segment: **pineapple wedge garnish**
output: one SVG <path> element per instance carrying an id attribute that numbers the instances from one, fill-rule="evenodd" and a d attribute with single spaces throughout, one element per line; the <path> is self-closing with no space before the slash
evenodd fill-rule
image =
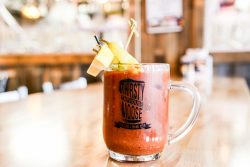
<path id="1" fill-rule="evenodd" d="M 124 49 L 121 47 L 120 47 L 118 43 L 113 42 L 109 42 L 105 41 L 105 42 L 108 46 L 109 48 L 112 52 L 114 56 L 114 58 L 113 63 L 130 64 L 139 64 L 137 60 Z"/>
<path id="2" fill-rule="evenodd" d="M 102 71 L 107 68 L 110 67 L 111 64 L 122 64 L 124 65 L 120 65 L 119 68 L 120 70 L 125 69 L 126 69 L 126 64 L 139 64 L 137 60 L 124 49 L 117 43 L 115 42 L 110 42 L 103 40 L 104 44 L 101 47 L 101 48 L 92 62 L 87 72 L 89 74 L 95 77 Z"/>
<path id="3" fill-rule="evenodd" d="M 106 68 L 108 68 L 114 59 L 114 56 L 112 52 L 106 44 L 102 45 L 99 51 L 95 57 L 87 71 L 87 73 L 95 77 L 102 71 Z"/>

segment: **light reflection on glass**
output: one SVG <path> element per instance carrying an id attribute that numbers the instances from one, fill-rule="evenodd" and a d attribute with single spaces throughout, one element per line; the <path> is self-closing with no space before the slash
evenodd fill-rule
<path id="1" fill-rule="evenodd" d="M 146 136 L 145 139 L 146 142 L 151 142 L 149 141 L 156 142 L 161 141 L 163 139 L 160 137 L 154 137 Z"/>

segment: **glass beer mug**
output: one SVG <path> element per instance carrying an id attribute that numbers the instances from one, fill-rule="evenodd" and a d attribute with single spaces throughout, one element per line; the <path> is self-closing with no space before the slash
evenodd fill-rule
<path id="1" fill-rule="evenodd" d="M 195 87 L 188 83 L 176 82 L 172 82 L 170 79 L 170 68 L 169 64 L 151 63 L 153 64 L 139 64 L 135 65 L 125 64 L 114 64 L 108 69 L 104 70 L 104 96 L 103 131 L 104 140 L 108 149 L 109 155 L 112 159 L 119 161 L 146 161 L 155 160 L 159 158 L 166 144 L 171 144 L 176 142 L 185 136 L 190 131 L 194 124 L 198 115 L 200 102 L 200 97 Z M 172 89 L 176 89 L 185 91 L 191 94 L 193 99 L 193 106 L 189 116 L 183 126 L 173 134 L 169 134 L 169 122 L 168 118 L 169 108 L 169 91 Z"/>

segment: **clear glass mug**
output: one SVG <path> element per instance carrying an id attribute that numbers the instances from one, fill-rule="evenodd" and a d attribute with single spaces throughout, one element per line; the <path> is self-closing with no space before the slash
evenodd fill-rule
<path id="1" fill-rule="evenodd" d="M 153 64 L 141 64 L 137 65 L 121 64 L 113 64 L 111 68 L 104 71 L 104 96 L 103 131 L 104 140 L 108 149 L 109 155 L 112 159 L 119 161 L 148 161 L 158 159 L 166 144 L 166 143 L 171 144 L 177 142 L 189 132 L 193 126 L 198 116 L 200 103 L 200 96 L 196 88 L 190 84 L 179 82 L 172 82 L 170 79 L 170 68 L 169 64 L 151 63 Z M 168 130 L 169 126 L 168 114 L 169 102 L 169 91 L 172 89 L 176 89 L 185 91 L 191 94 L 193 98 L 193 106 L 189 116 L 184 124 L 174 134 L 169 134 Z"/>

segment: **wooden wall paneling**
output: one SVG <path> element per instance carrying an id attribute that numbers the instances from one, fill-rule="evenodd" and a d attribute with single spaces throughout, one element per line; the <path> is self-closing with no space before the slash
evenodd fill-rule
<path id="1" fill-rule="evenodd" d="M 43 79 L 43 82 L 50 82 L 50 71 L 49 67 L 44 66 L 42 67 L 43 69 L 43 77 L 42 75 Z"/>
<path id="2" fill-rule="evenodd" d="M 146 34 L 142 34 L 142 58 L 141 62 L 146 63 L 153 63 L 154 61 L 154 56 L 155 38 L 151 35 Z"/>
<path id="3" fill-rule="evenodd" d="M 56 53 L 54 54 L 16 54 L 0 55 L 0 69 L 8 69 L 12 70 L 16 72 L 16 76 L 10 79 L 8 85 L 8 90 L 12 90 L 16 89 L 20 86 L 24 85 L 28 87 L 29 93 L 42 92 L 42 83 L 46 81 L 51 81 L 54 85 L 57 88 L 61 83 L 79 78 L 82 74 L 81 70 L 81 66 L 85 64 L 90 64 L 94 57 L 93 54 L 64 54 Z"/>
<path id="4" fill-rule="evenodd" d="M 165 54 L 167 62 L 168 63 L 170 64 L 171 68 L 171 75 L 175 75 L 179 73 L 179 59 L 180 55 L 179 54 L 179 50 L 181 47 L 178 36 L 181 35 L 178 33 L 170 33 L 166 35 L 166 40 L 164 42 L 166 46 L 165 47 Z"/>
<path id="5" fill-rule="evenodd" d="M 183 3 L 183 25 L 184 23 L 183 29 L 179 34 L 180 49 L 179 50 L 180 55 L 183 55 L 185 53 L 186 49 L 192 47 L 192 33 L 191 35 L 192 27 L 192 8 L 193 10 L 192 4 L 193 6 L 192 0 L 184 0 Z"/>
<path id="6" fill-rule="evenodd" d="M 27 72 L 27 68 L 23 66 L 17 65 L 19 66 L 11 66 L 8 68 L 12 68 L 16 70 L 17 74 L 17 78 L 16 78 L 18 81 L 18 86 L 23 86 L 21 85 L 27 86 L 27 82 L 26 84 L 27 78 L 27 74 L 26 76 Z"/>
<path id="7" fill-rule="evenodd" d="M 166 43 L 165 45 L 166 38 L 166 34 L 155 34 L 154 37 L 155 40 L 153 41 L 155 41 L 154 44 L 153 57 L 154 55 L 154 62 L 160 63 L 167 62 L 167 59 L 165 55 L 165 49 Z"/>
<path id="8" fill-rule="evenodd" d="M 25 84 L 28 88 L 29 89 L 29 93 L 34 93 L 43 91 L 42 90 L 42 85 L 41 87 L 42 81 L 42 79 L 43 71 L 41 67 L 33 66 L 28 66 L 30 67 L 26 67 L 26 84 Z"/>
<path id="9" fill-rule="evenodd" d="M 45 82 L 47 81 L 52 82 L 53 86 L 56 88 L 58 88 L 60 84 L 73 80 L 75 80 L 82 76 L 81 73 L 82 75 L 81 69 L 81 65 L 77 64 L 73 65 L 67 65 L 49 66 L 45 66 L 43 71 L 43 81 L 41 82 Z"/>
<path id="10" fill-rule="evenodd" d="M 141 37 L 142 43 L 141 47 L 142 58 L 142 62 L 146 63 L 150 63 L 154 62 L 154 57 L 155 43 L 155 39 L 154 35 L 150 34 L 149 35 L 146 31 L 146 0 L 142 0 L 141 3 Z"/>
<path id="11" fill-rule="evenodd" d="M 81 66 L 78 64 L 77 64 L 73 66 L 71 77 L 71 80 L 75 80 L 79 78 L 80 76 L 81 78 Z"/>
<path id="12" fill-rule="evenodd" d="M 183 0 L 183 29 L 178 35 L 178 56 L 176 60 L 176 73 L 177 75 L 181 75 L 180 72 L 180 59 L 185 53 L 187 49 L 188 48 L 192 47 L 192 37 L 191 39 L 192 34 L 190 33 L 192 29 L 192 13 L 193 5 L 192 0 Z"/>
<path id="13" fill-rule="evenodd" d="M 62 77 L 61 82 L 62 83 L 66 82 L 72 79 L 72 75 L 71 77 L 72 71 L 72 67 L 73 69 L 72 65 L 67 66 L 63 65 L 65 66 L 59 66 L 59 70 L 61 71 L 61 77 Z M 61 67 L 61 70 L 60 69 Z"/>
<path id="14" fill-rule="evenodd" d="M 8 84 L 8 90 L 14 90 L 18 88 L 20 86 L 24 85 L 28 87 L 29 93 L 34 93 L 43 91 L 42 90 L 42 84 L 47 81 L 52 82 L 53 86 L 56 88 L 58 88 L 60 84 L 73 80 L 75 80 L 82 76 L 86 77 L 86 69 L 87 69 L 88 65 L 74 64 L 75 65 L 70 64 L 68 65 L 47 65 L 37 66 L 39 65 L 31 66 L 32 65 L 24 66 L 9 66 L 1 69 L 0 71 L 4 71 L 8 70 L 15 74 L 9 79 Z M 82 71 L 82 66 L 87 67 L 83 69 L 85 70 L 85 71 Z"/>
<path id="15" fill-rule="evenodd" d="M 54 88 L 58 88 L 59 86 L 62 82 L 62 70 L 57 66 L 51 66 L 53 67 L 49 67 L 50 73 L 50 80 L 53 84 Z"/>
<path id="16" fill-rule="evenodd" d="M 156 56 L 163 54 L 165 62 L 169 63 L 171 65 L 172 73 L 177 74 L 179 74 L 179 62 L 180 56 L 184 54 L 186 49 L 192 45 L 190 41 L 190 29 L 192 29 L 191 24 L 192 2 L 192 0 L 183 0 L 184 20 L 184 27 L 182 32 L 174 33 L 151 34 L 146 33 L 146 18 L 145 1 L 142 1 L 142 54 L 142 58 L 143 62 L 155 62 L 155 61 L 157 57 Z"/>
<path id="17" fill-rule="evenodd" d="M 18 87 L 19 84 L 17 79 L 16 79 L 18 75 L 16 74 L 18 74 L 16 69 L 9 68 L 3 67 L 5 68 L 0 68 L 0 75 L 3 73 L 7 73 L 8 77 L 7 87 L 6 89 L 7 91 L 14 90 Z"/>
<path id="18" fill-rule="evenodd" d="M 8 78 L 7 87 L 7 91 L 16 90 L 18 88 L 19 84 L 19 80 L 17 79 L 17 75 L 16 75 L 13 77 Z M 11 70 L 15 71 L 16 74 L 16 70 L 11 69 Z"/>
<path id="19" fill-rule="evenodd" d="M 191 15 L 190 19 L 191 21 L 190 31 L 191 37 L 191 43 L 190 47 L 195 48 L 202 48 L 203 46 L 203 42 L 204 24 L 204 18 L 205 0 L 193 0 L 192 3 L 190 11 Z"/>
<path id="20" fill-rule="evenodd" d="M 138 26 L 138 32 L 140 32 L 139 37 L 137 37 L 133 36 L 128 49 L 130 53 L 136 57 L 137 59 L 138 60 L 143 63 L 150 63 L 154 62 L 153 51 L 154 53 L 154 37 L 151 35 L 146 33 L 146 27 L 145 23 L 146 23 L 145 17 L 146 19 L 145 6 L 145 0 L 131 0 L 129 1 L 130 5 L 128 16 L 130 18 L 136 18 L 136 12 L 138 12 L 138 7 L 136 4 L 140 3 L 141 4 L 140 7 L 141 13 L 137 14 L 141 16 L 140 19 L 141 20 L 137 20 Z M 136 46 L 141 48 L 136 48 L 135 49 L 136 43 L 135 41 L 139 39 L 140 40 L 141 46 L 137 44 L 138 45 Z M 137 50 L 137 49 L 141 51 L 139 52 L 137 52 L 137 56 L 135 50 Z M 148 44 L 146 45 L 142 45 L 146 43 Z"/>

